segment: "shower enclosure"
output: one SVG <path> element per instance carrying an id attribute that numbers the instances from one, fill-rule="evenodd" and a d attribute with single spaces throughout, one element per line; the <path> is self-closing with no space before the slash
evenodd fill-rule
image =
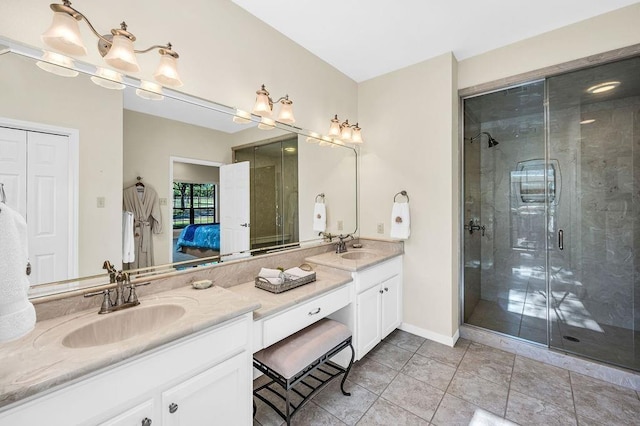
<path id="1" fill-rule="evenodd" d="M 250 162 L 250 249 L 255 249 L 290 243 L 299 241 L 298 216 L 298 156 L 297 149 L 298 143 L 297 134 L 278 141 L 234 150 L 234 157 L 236 162 L 246 161 Z"/>
<path id="2" fill-rule="evenodd" d="M 552 348 L 640 371 L 640 315 L 634 312 L 640 305 L 640 57 L 616 62 L 571 72 L 485 94 L 464 99 L 463 261 L 463 319 L 465 323 L 546 345 Z"/>

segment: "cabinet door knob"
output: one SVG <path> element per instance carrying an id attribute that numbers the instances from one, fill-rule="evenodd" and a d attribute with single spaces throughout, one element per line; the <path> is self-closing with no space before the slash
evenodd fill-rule
<path id="1" fill-rule="evenodd" d="M 152 420 L 148 418 L 145 417 L 142 421 L 141 426 L 151 426 L 152 422 Z"/>
<path id="2" fill-rule="evenodd" d="M 169 406 L 169 412 L 171 413 L 175 413 L 178 409 L 178 405 L 174 403 L 171 403 Z"/>
<path id="3" fill-rule="evenodd" d="M 383 294 L 384 292 L 381 288 L 379 291 L 380 294 Z"/>
<path id="4" fill-rule="evenodd" d="M 385 287 L 384 290 L 386 292 L 390 291 L 389 290 L 388 287 Z"/>

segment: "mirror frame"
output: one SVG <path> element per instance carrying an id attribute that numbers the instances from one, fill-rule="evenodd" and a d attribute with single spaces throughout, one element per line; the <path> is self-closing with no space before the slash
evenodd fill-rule
<path id="1" fill-rule="evenodd" d="M 108 284 L 110 274 L 106 273 L 72 278 L 66 280 L 44 283 L 30 287 L 29 299 L 33 301 L 44 300 L 61 295 L 72 295 L 69 293 L 85 293 L 94 289 Z M 176 262 L 137 269 L 129 270 L 134 280 L 140 279 L 145 280 L 163 278 L 188 271 L 197 266 L 210 267 L 223 262 L 235 261 L 235 259 L 225 261 L 224 257 L 230 255 L 221 253 L 219 255 L 180 262 Z M 275 121 L 274 127 L 280 130 L 296 134 L 303 137 L 315 139 L 320 143 L 332 145 L 350 150 L 354 152 L 355 186 L 355 229 L 345 235 L 357 235 L 359 228 L 359 148 L 332 139 L 327 136 L 299 127 Z M 163 86 L 163 96 L 233 117 L 237 114 L 238 109 L 213 101 L 178 91 Z M 28 46 L 0 36 L 0 56 L 11 53 L 38 61 L 42 61 L 42 49 Z M 247 256 L 239 260 L 250 258 L 254 252 L 271 253 L 299 248 L 309 247 L 324 244 L 323 238 L 309 240 L 248 250 L 238 253 Z M 72 69 L 90 77 L 95 75 L 96 66 L 74 59 L 74 65 Z M 140 88 L 140 80 L 124 74 L 122 84 L 129 88 L 134 89 Z M 252 113 L 249 119 L 255 123 L 260 123 L 261 117 Z M 87 285 L 79 285 L 83 281 Z"/>

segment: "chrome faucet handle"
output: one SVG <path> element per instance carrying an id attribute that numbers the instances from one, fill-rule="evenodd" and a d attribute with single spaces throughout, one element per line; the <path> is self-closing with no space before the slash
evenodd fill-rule
<path id="1" fill-rule="evenodd" d="M 127 303 L 139 304 L 138 296 L 137 295 L 136 291 L 136 287 L 145 286 L 151 284 L 150 280 L 149 282 L 139 283 L 140 284 L 133 283 L 129 283 L 130 293 L 129 291 L 129 296 L 127 300 Z"/>
<path id="2" fill-rule="evenodd" d="M 111 289 L 106 289 L 100 291 L 87 293 L 83 295 L 86 298 L 95 296 L 100 295 L 104 295 L 100 310 L 98 313 L 103 314 L 110 313 L 113 307 L 110 296 Z"/>

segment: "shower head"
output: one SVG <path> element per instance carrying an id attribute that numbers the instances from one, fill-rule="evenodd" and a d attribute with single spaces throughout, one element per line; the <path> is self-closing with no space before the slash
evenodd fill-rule
<path id="1" fill-rule="evenodd" d="M 491 148 L 499 144 L 497 140 L 493 138 L 489 132 L 482 132 L 473 137 L 469 138 L 470 143 L 472 143 L 476 140 L 481 139 L 482 135 L 487 135 L 488 139 L 488 148 Z"/>

